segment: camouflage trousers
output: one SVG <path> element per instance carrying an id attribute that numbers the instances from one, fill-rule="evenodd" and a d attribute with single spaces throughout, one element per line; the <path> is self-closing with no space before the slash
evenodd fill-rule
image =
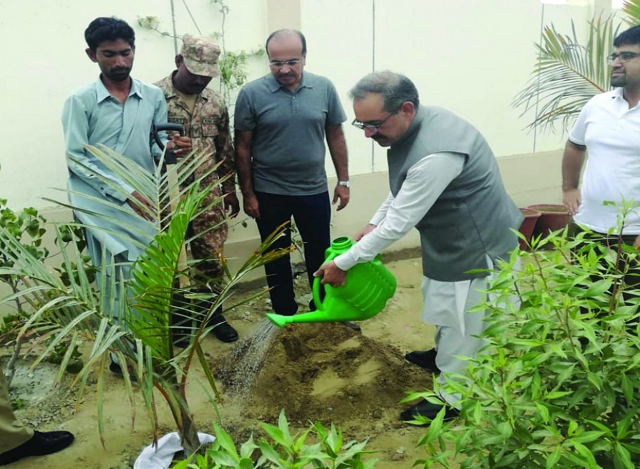
<path id="1" fill-rule="evenodd" d="M 193 238 L 189 244 L 191 258 L 196 261 L 195 266 L 197 273 L 196 278 L 199 284 L 206 284 L 210 279 L 221 277 L 223 273 L 219 259 L 228 236 L 228 227 L 219 188 L 217 186 L 208 196 L 203 205 L 206 209 L 191 222 L 188 229 L 188 237 Z"/>

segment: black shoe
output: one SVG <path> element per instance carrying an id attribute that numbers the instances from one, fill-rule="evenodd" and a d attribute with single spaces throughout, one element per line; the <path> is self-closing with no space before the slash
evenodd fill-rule
<path id="1" fill-rule="evenodd" d="M 403 411 L 400 415 L 400 420 L 406 421 L 415 420 L 418 415 L 433 420 L 444 406 L 431 403 L 424 399 L 413 406 Z M 456 409 L 445 405 L 446 411 L 444 421 L 452 420 L 459 415 L 459 411 Z M 422 425 L 429 425 L 426 423 Z"/>
<path id="2" fill-rule="evenodd" d="M 237 341 L 239 337 L 238 333 L 226 320 L 222 314 L 217 314 L 210 320 L 210 325 L 214 326 L 212 332 L 215 337 L 222 342 L 229 343 Z"/>
<path id="3" fill-rule="evenodd" d="M 361 327 L 358 325 L 352 322 L 348 321 L 341 321 L 341 325 L 342 324 L 347 327 L 358 333 L 361 333 L 362 331 Z"/>
<path id="4" fill-rule="evenodd" d="M 33 456 L 41 456 L 51 454 L 62 450 L 69 446 L 74 441 L 74 434 L 64 431 L 42 432 L 34 431 L 33 437 L 21 445 L 13 449 L 0 454 L 0 466 L 7 465 L 26 457 Z"/>
<path id="5" fill-rule="evenodd" d="M 109 370 L 113 373 L 122 377 L 123 375 L 123 371 L 121 366 L 112 359 L 110 364 L 109 366 Z M 131 371 L 133 370 L 128 370 L 130 381 L 134 382 L 138 381 L 136 375 Z"/>
<path id="6" fill-rule="evenodd" d="M 190 344 L 191 334 L 189 330 L 174 329 L 172 337 L 172 342 L 174 346 L 180 348 L 184 349 Z"/>
<path id="7" fill-rule="evenodd" d="M 414 351 L 406 354 L 405 359 L 409 362 L 414 364 L 422 368 L 436 373 L 440 373 L 440 371 L 436 364 L 436 359 L 437 351 L 434 349 L 423 351 Z"/>
<path id="8" fill-rule="evenodd" d="M 193 332 L 192 327 L 186 327 L 176 322 L 175 325 L 172 325 L 171 336 L 172 342 L 175 347 L 182 348 L 186 348 L 190 343 Z M 193 326 L 192 321 L 188 320 L 189 326 Z"/>

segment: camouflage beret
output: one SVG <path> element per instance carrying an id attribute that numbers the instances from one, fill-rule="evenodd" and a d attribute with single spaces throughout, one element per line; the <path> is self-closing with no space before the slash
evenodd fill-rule
<path id="1" fill-rule="evenodd" d="M 193 74 L 203 76 L 214 77 L 219 75 L 218 60 L 220 53 L 220 47 L 210 38 L 203 36 L 184 35 L 183 40 L 183 46 L 181 52 L 187 70 Z"/>

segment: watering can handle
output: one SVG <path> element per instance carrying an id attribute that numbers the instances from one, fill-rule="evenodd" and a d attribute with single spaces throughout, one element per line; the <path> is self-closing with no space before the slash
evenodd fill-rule
<path id="1" fill-rule="evenodd" d="M 162 152 L 166 147 L 160 138 L 159 132 L 164 131 L 171 131 L 178 132 L 181 137 L 185 135 L 184 127 L 180 124 L 170 123 L 165 123 L 161 124 L 154 124 L 152 128 L 152 134 L 155 141 Z M 165 155 L 164 160 L 165 164 L 172 165 L 177 163 L 177 158 L 175 154 L 171 151 L 167 151 Z"/>
<path id="2" fill-rule="evenodd" d="M 321 277 L 315 277 L 312 288 L 312 297 L 317 310 L 322 310 L 322 304 L 320 296 Z M 338 254 L 334 253 L 330 253 L 328 257 L 325 259 L 324 263 L 328 262 L 334 259 Z M 334 288 L 330 285 L 326 285 L 325 287 Z"/>
<path id="3" fill-rule="evenodd" d="M 185 136 L 184 126 L 180 124 L 170 123 L 165 123 L 163 124 L 154 124 L 152 130 L 152 134 L 157 144 L 161 150 L 164 150 L 165 146 L 161 139 L 160 140 L 159 132 L 164 131 L 171 131 L 178 132 L 181 136 Z"/>

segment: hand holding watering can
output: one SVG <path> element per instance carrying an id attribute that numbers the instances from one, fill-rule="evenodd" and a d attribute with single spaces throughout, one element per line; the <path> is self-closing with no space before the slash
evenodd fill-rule
<path id="1" fill-rule="evenodd" d="M 368 262 L 356 265 L 347 272 L 340 271 L 331 260 L 350 249 L 353 243 L 349 238 L 344 237 L 334 240 L 326 252 L 326 262 L 323 267 L 333 264 L 334 268 L 344 274 L 345 278 L 341 286 L 333 287 L 329 281 L 322 285 L 320 277 L 315 278 L 313 286 L 313 300 L 317 308 L 317 311 L 291 316 L 282 316 L 268 312 L 267 317 L 280 328 L 289 323 L 308 322 L 334 322 L 369 319 L 384 309 L 387 301 L 395 294 L 397 283 L 395 277 L 381 262 L 379 256 Z M 321 300 L 320 289 L 325 288 L 325 297 Z"/>
<path id="2" fill-rule="evenodd" d="M 343 286 L 345 284 L 347 272 L 341 269 L 332 261 L 327 261 L 314 274 L 315 277 L 321 277 L 321 283 L 330 285 L 333 287 Z M 353 238 L 354 241 L 359 241 L 366 235 L 375 229 L 377 225 L 371 224 L 367 224 L 364 228 L 357 232 Z"/>

